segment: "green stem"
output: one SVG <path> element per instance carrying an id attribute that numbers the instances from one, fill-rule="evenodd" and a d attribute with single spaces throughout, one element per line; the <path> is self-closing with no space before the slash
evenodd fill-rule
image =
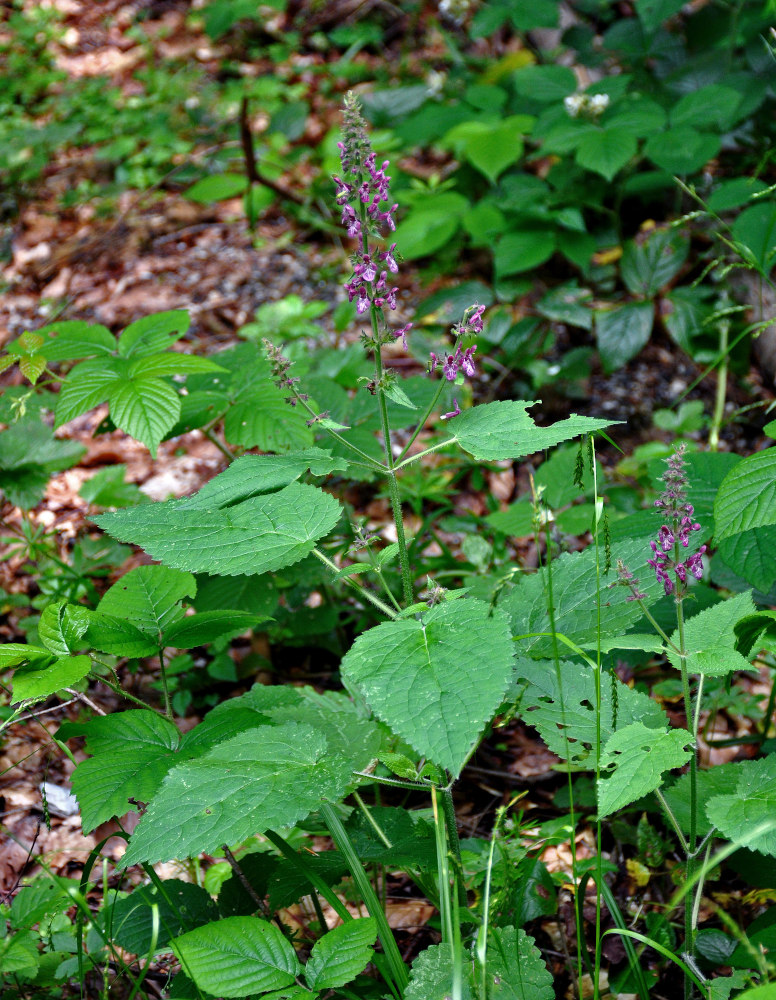
<path id="1" fill-rule="evenodd" d="M 205 437 L 214 444 L 227 460 L 230 465 L 235 460 L 235 456 L 210 428 L 202 428 Z"/>
<path id="2" fill-rule="evenodd" d="M 439 450 L 456 442 L 457 438 L 450 438 L 436 444 L 397 463 L 394 467 L 394 471 L 398 471 L 403 468 Z"/>
<path id="3" fill-rule="evenodd" d="M 165 714 L 168 719 L 173 720 L 173 714 L 171 706 L 165 663 L 164 660 L 164 648 L 160 648 L 158 653 L 160 664 L 160 671 L 162 683 L 165 706 Z"/>
<path id="4" fill-rule="evenodd" d="M 365 460 L 367 467 L 375 471 L 385 471 L 382 463 L 378 462 L 366 453 L 353 444 L 333 429 L 324 427 L 323 429 L 333 438 L 345 447 Z M 291 390 L 294 396 L 299 403 L 311 416 L 317 420 L 319 416 L 315 411 L 293 386 Z"/>
<path id="5" fill-rule="evenodd" d="M 345 923 L 354 919 L 343 903 L 330 887 L 308 863 L 302 855 L 295 851 L 287 841 L 274 831 L 266 830 L 265 835 L 277 850 L 302 872 L 308 880 Z"/>
<path id="6" fill-rule="evenodd" d="M 725 317 L 720 322 L 719 327 L 720 331 L 719 346 L 720 355 L 722 359 L 719 365 L 712 422 L 709 435 L 709 450 L 713 452 L 717 451 L 719 442 L 719 433 L 723 422 L 727 391 L 728 357 L 728 337 L 730 325 L 729 320 Z"/>
<path id="7" fill-rule="evenodd" d="M 376 921 L 379 936 L 387 962 L 387 966 L 396 987 L 401 992 L 405 989 L 409 981 L 409 977 L 393 934 L 388 924 L 385 913 L 335 808 L 328 803 L 321 803 L 320 812 L 336 846 L 347 862 L 354 880 L 358 888 L 368 912 Z"/>
<path id="8" fill-rule="evenodd" d="M 360 596 L 371 603 L 389 618 L 393 619 L 397 619 L 397 613 L 393 610 L 379 598 L 361 586 L 356 580 L 351 577 L 342 577 L 341 579 L 349 586 L 358 592 Z M 312 553 L 322 562 L 335 573 L 339 573 L 339 569 L 336 564 L 317 548 L 313 548 Z"/>

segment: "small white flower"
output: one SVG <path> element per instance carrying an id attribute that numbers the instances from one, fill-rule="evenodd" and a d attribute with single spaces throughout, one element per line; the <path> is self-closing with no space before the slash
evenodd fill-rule
<path id="1" fill-rule="evenodd" d="M 579 116 L 586 104 L 586 97 L 582 94 L 573 94 L 564 98 L 564 106 L 570 117 L 575 118 Z"/>
<path id="2" fill-rule="evenodd" d="M 591 113 L 597 116 L 603 113 L 609 105 L 610 100 L 608 94 L 594 94 L 589 97 L 588 104 Z"/>

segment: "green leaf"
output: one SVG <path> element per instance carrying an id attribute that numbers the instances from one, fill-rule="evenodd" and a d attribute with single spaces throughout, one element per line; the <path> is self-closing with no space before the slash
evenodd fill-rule
<path id="1" fill-rule="evenodd" d="M 297 451 L 311 446 L 314 440 L 314 432 L 306 423 L 307 412 L 286 402 L 286 394 L 271 384 L 264 384 L 250 389 L 238 395 L 235 404 L 227 411 L 224 427 L 225 436 L 228 442 L 248 448 L 258 447 L 265 451 Z"/>
<path id="2" fill-rule="evenodd" d="M 89 612 L 88 626 L 83 640 L 90 648 L 114 655 L 129 658 L 153 656 L 159 652 L 158 639 L 147 636 L 134 625 L 117 617 L 96 612 Z"/>
<path id="3" fill-rule="evenodd" d="M 24 509 L 30 509 L 38 504 L 42 498 L 51 473 L 74 466 L 85 452 L 85 448 L 78 442 L 55 438 L 50 429 L 36 417 L 29 417 L 12 425 L 0 434 L 0 490 L 11 503 Z"/>
<path id="4" fill-rule="evenodd" d="M 768 594 L 776 580 L 776 561 L 773 556 L 776 551 L 776 524 L 750 529 L 751 530 L 724 539 L 718 544 L 717 557 L 737 575 L 764 594 Z"/>
<path id="5" fill-rule="evenodd" d="M 683 0 L 639 0 L 636 12 L 646 34 L 651 35 L 655 33 L 665 21 L 679 13 L 684 5 Z"/>
<path id="6" fill-rule="evenodd" d="M 33 978 L 40 964 L 40 955 L 38 949 L 41 935 L 31 931 L 24 931 L 14 934 L 4 936 L 0 941 L 0 975 L 4 977 L 15 973 L 25 977 Z"/>
<path id="7" fill-rule="evenodd" d="M 538 427 L 526 412 L 527 408 L 537 405 L 539 401 L 521 401 L 501 401 L 478 405 L 462 413 L 455 421 L 456 440 L 464 450 L 479 460 L 517 459 L 546 449 L 564 441 L 611 426 L 615 422 L 574 415 L 547 427 Z"/>
<path id="8" fill-rule="evenodd" d="M 733 223 L 732 235 L 744 260 L 752 266 L 762 275 L 767 278 L 776 260 L 776 204 L 764 201 L 743 210 Z"/>
<path id="9" fill-rule="evenodd" d="M 452 995 L 452 975 L 453 959 L 450 944 L 431 945 L 417 956 L 413 962 L 409 982 L 404 994 L 404 1000 L 449 1000 Z M 463 976 L 461 1000 L 472 1000 L 473 993 L 472 968 L 471 956 L 465 952 L 463 956 Z"/>
<path id="10" fill-rule="evenodd" d="M 171 626 L 164 634 L 164 644 L 180 649 L 190 649 L 210 642 L 223 635 L 241 633 L 255 626 L 259 619 L 254 614 L 233 610 L 215 610 L 186 617 Z"/>
<path id="11" fill-rule="evenodd" d="M 581 139 L 576 148 L 575 159 L 580 166 L 602 176 L 609 182 L 637 153 L 637 140 L 633 135 L 618 128 L 608 128 L 587 132 Z"/>
<path id="12" fill-rule="evenodd" d="M 121 507 L 150 502 L 150 498 L 133 483 L 126 481 L 127 466 L 122 463 L 101 468 L 92 476 L 82 484 L 79 493 L 82 499 L 98 508 Z"/>
<path id="13" fill-rule="evenodd" d="M 723 132 L 735 121 L 735 113 L 742 100 L 742 95 L 735 89 L 718 84 L 711 84 L 683 95 L 671 109 L 670 116 L 672 129 L 688 126 L 701 129 L 708 128 L 716 132 Z"/>
<path id="14" fill-rule="evenodd" d="M 105 326 L 98 324 L 90 324 L 83 321 L 64 321 L 51 324 L 37 331 L 47 339 L 40 349 L 48 361 L 74 360 L 97 355 L 112 355 L 116 349 L 116 339 Z"/>
<path id="15" fill-rule="evenodd" d="M 276 926 L 258 918 L 237 916 L 227 918 L 208 924 L 182 935 L 171 943 L 171 947 L 183 966 L 199 988 L 209 993 L 228 998 L 240 998 L 293 985 L 302 968 L 292 946 Z"/>
<path id="16" fill-rule="evenodd" d="M 615 568 L 607 574 L 597 574 L 595 547 L 590 547 L 582 552 L 563 554 L 552 562 L 552 580 L 555 630 L 582 647 L 596 642 L 599 635 L 603 639 L 621 636 L 642 617 L 642 612 L 637 603 L 629 600 L 630 590 L 623 586 L 608 587 L 617 580 Z M 524 576 L 515 588 L 499 603 L 511 615 L 513 635 L 527 635 L 552 631 L 548 615 L 545 575 L 541 572 Z M 639 590 L 645 594 L 645 603 L 648 607 L 663 596 L 663 589 L 645 562 L 652 556 L 649 546 L 649 536 L 612 543 L 612 566 L 620 559 L 640 579 Z M 553 645 L 550 637 L 522 639 L 516 649 L 537 657 L 552 656 Z M 596 596 L 600 588 L 600 603 Z"/>
<path id="17" fill-rule="evenodd" d="M 172 310 L 144 317 L 128 326 L 119 337 L 118 352 L 121 357 L 135 357 L 151 355 L 166 350 L 186 333 L 190 324 L 190 319 L 186 310 Z"/>
<path id="18" fill-rule="evenodd" d="M 699 132 L 688 126 L 669 129 L 651 137 L 647 140 L 644 150 L 645 155 L 659 167 L 671 174 L 685 175 L 697 171 L 718 154 L 721 144 L 720 136 Z"/>
<path id="19" fill-rule="evenodd" d="M 120 947 L 135 955 L 146 957 L 154 940 L 154 908 L 158 909 L 158 932 L 155 939 L 155 952 L 167 950 L 171 940 L 184 932 L 218 919 L 218 908 L 208 893 L 201 887 L 176 879 L 169 879 L 161 883 L 161 890 L 155 885 L 142 885 L 135 887 L 129 896 L 115 901 L 112 911 L 113 938 Z"/>
<path id="20" fill-rule="evenodd" d="M 706 803 L 706 813 L 709 820 L 725 838 L 771 856 L 776 856 L 776 824 L 773 819 L 776 814 L 776 755 L 771 754 L 763 759 L 741 762 L 735 792 L 713 797 Z M 770 827 L 760 832 L 756 832 L 759 826 L 770 822 Z"/>
<path id="21" fill-rule="evenodd" d="M 128 374 L 131 379 L 140 376 L 145 378 L 192 374 L 226 370 L 212 360 L 194 355 L 171 351 L 169 352 L 139 357 L 133 361 L 129 368 Z"/>
<path id="22" fill-rule="evenodd" d="M 139 802 L 146 803 L 153 797 L 166 773 L 175 762 L 175 754 L 180 742 L 180 734 L 174 725 L 151 710 L 135 710 L 96 718 L 74 729 L 73 735 L 87 734 L 87 751 L 95 756 L 77 765 L 72 777 L 72 785 L 80 806 L 84 833 L 88 833 L 101 823 L 130 811 L 137 811 Z M 60 738 L 70 738 L 69 730 L 62 726 Z"/>
<path id="23" fill-rule="evenodd" d="M 495 928 L 489 938 L 487 954 L 487 969 L 489 981 L 495 984 L 491 994 L 493 1000 L 553 1000 L 555 994 L 552 975 L 547 968 L 533 939 L 523 930 L 509 926 Z"/>
<path id="24" fill-rule="evenodd" d="M 263 829 L 291 826 L 311 813 L 323 799 L 337 800 L 347 790 L 353 770 L 367 766 L 370 760 L 331 755 L 325 736 L 307 724 L 289 723 L 244 732 L 215 746 L 198 759 L 177 766 L 168 774 L 134 834 L 122 863 L 125 867 L 139 862 L 188 857 L 215 849 L 223 843 L 237 843 Z M 168 821 L 171 814 L 177 816 L 174 826 Z"/>
<path id="25" fill-rule="evenodd" d="M 772 447 L 741 460 L 727 475 L 720 486 L 714 505 L 715 529 L 715 541 L 720 542 L 724 539 L 751 529 L 776 524 L 776 447 Z"/>
<path id="26" fill-rule="evenodd" d="M 533 120 L 530 116 L 518 115 L 505 118 L 495 123 L 482 122 L 473 120 L 461 123 L 449 131 L 442 141 L 442 145 L 455 151 L 456 156 L 465 158 L 494 185 L 499 176 L 506 168 L 520 159 L 523 152 L 522 136 L 530 129 Z"/>
<path id="27" fill-rule="evenodd" d="M 686 663 L 689 672 L 711 676 L 723 676 L 735 670 L 752 670 L 748 660 L 735 649 L 737 637 L 734 628 L 738 621 L 754 614 L 756 610 L 750 592 L 734 595 L 698 613 L 685 621 L 684 626 L 685 648 L 688 652 Z M 680 660 L 677 654 L 669 648 L 668 657 L 676 669 L 680 669 Z M 680 647 L 678 628 L 671 638 L 675 646 Z"/>
<path id="28" fill-rule="evenodd" d="M 632 294 L 651 299 L 675 277 L 687 257 L 690 244 L 677 231 L 669 229 L 659 229 L 643 240 L 629 241 L 626 245 L 621 262 L 621 274 L 624 282 Z"/>
<path id="29" fill-rule="evenodd" d="M 38 631 L 41 642 L 54 654 L 59 657 L 66 657 L 79 646 L 79 641 L 86 631 L 89 623 L 89 611 L 85 608 L 70 604 L 65 600 L 60 600 L 47 606 L 41 616 Z M 80 644 L 81 648 L 86 644 Z"/>
<path id="30" fill-rule="evenodd" d="M 743 762 L 720 764 L 708 770 L 699 769 L 696 776 L 696 794 L 698 803 L 707 803 L 713 796 L 734 794 Z M 663 789 L 663 795 L 673 815 L 683 832 L 690 833 L 692 809 L 691 775 L 685 772 L 672 786 Z M 696 818 L 696 828 L 699 836 L 704 837 L 711 829 L 711 825 L 700 811 Z"/>
<path id="31" fill-rule="evenodd" d="M 489 618 L 489 606 L 478 601 L 462 600 L 434 606 L 420 618 L 384 623 L 362 634 L 340 664 L 343 680 L 360 688 L 375 714 L 420 753 L 458 776 L 482 729 L 500 703 L 511 674 L 512 645 L 505 617 L 501 613 Z"/>
<path id="32" fill-rule="evenodd" d="M 394 235 L 397 243 L 402 249 L 402 255 L 408 260 L 414 260 L 431 254 L 442 247 L 453 237 L 460 227 L 462 214 L 469 208 L 469 202 L 462 196 L 452 192 L 447 192 L 429 197 L 417 207 L 412 210 L 398 226 Z"/>
<path id="33" fill-rule="evenodd" d="M 513 86 L 518 94 L 531 100 L 546 103 L 561 101 L 566 96 L 575 92 L 577 85 L 576 78 L 572 70 L 567 67 L 549 64 L 549 65 L 532 65 L 519 69 L 512 77 Z"/>
<path id="34" fill-rule="evenodd" d="M 5 670 L 22 663 L 29 662 L 41 664 L 51 661 L 53 657 L 48 649 L 33 646 L 22 643 L 5 643 L 0 646 L 0 669 Z"/>
<path id="35" fill-rule="evenodd" d="M 591 770 L 595 767 L 595 748 L 597 739 L 595 675 L 590 666 L 565 660 L 559 660 L 557 668 L 549 661 L 534 661 L 519 657 L 515 674 L 525 682 L 519 701 L 518 712 L 526 724 L 537 729 L 550 750 L 561 759 Z M 666 718 L 660 706 L 646 695 L 626 685 L 610 675 L 603 678 L 601 686 L 601 742 L 613 736 L 616 730 L 637 722 L 655 729 L 665 729 Z"/>
<path id="36" fill-rule="evenodd" d="M 305 978 L 310 989 L 321 990 L 344 986 L 362 972 L 373 956 L 373 948 L 377 935 L 376 921 L 372 917 L 349 921 L 328 932 L 314 944 L 305 968 Z"/>
<path id="37" fill-rule="evenodd" d="M 546 262 L 556 250 L 556 235 L 552 229 L 525 230 L 507 233 L 497 243 L 494 254 L 494 267 L 497 278 L 531 270 Z"/>
<path id="38" fill-rule="evenodd" d="M 106 593 L 98 604 L 97 612 L 124 619 L 134 626 L 148 638 L 160 643 L 165 632 L 181 619 L 183 612 L 179 605 L 184 598 L 194 598 L 196 591 L 196 582 L 192 574 L 162 566 L 141 566 L 132 570 L 119 579 Z"/>
<path id="39" fill-rule="evenodd" d="M 119 379 L 111 386 L 109 400 L 111 418 L 117 427 L 144 444 L 155 458 L 158 445 L 179 418 L 181 407 L 180 398 L 176 390 L 167 383 L 155 378 Z"/>
<path id="40" fill-rule="evenodd" d="M 40 666 L 33 663 L 25 667 L 16 667 L 13 678 L 13 702 L 17 703 L 24 700 L 45 698 L 76 683 L 88 674 L 91 668 L 90 656 L 83 655 L 58 659 L 48 665 Z"/>
<path id="41" fill-rule="evenodd" d="M 692 742 L 692 735 L 684 730 L 664 730 L 649 728 L 640 722 L 634 722 L 614 733 L 605 743 L 601 756 L 601 771 L 606 775 L 598 781 L 598 814 L 603 818 L 660 787 L 664 771 L 680 767 L 690 759 L 692 751 L 685 748 Z"/>
<path id="42" fill-rule="evenodd" d="M 611 373 L 622 367 L 640 352 L 649 340 L 652 331 L 654 311 L 652 303 L 629 303 L 606 311 L 597 311 L 595 315 L 595 325 L 598 348 L 604 370 Z"/>
<path id="43" fill-rule="evenodd" d="M 206 488 L 189 501 L 170 501 L 142 508 L 142 516 L 136 516 L 141 511 L 129 509 L 103 515 L 94 520 L 112 536 L 142 546 L 154 558 L 176 568 L 219 575 L 252 575 L 279 569 L 297 562 L 312 551 L 316 541 L 330 532 L 340 518 L 341 508 L 333 497 L 314 487 L 293 483 L 281 491 L 263 496 L 255 496 L 231 505 L 215 500 L 202 510 Z M 208 501 L 219 494 L 218 476 L 207 495 Z"/>
<path id="44" fill-rule="evenodd" d="M 259 577 L 242 576 L 228 577 L 213 577 L 200 574 L 197 578 L 197 594 L 194 604 L 199 611 L 210 611 L 228 609 L 237 609 L 260 618 L 265 618 L 271 615 L 277 606 L 279 597 L 270 577 L 265 576 Z"/>
<path id="45" fill-rule="evenodd" d="M 110 360 L 96 359 L 77 366 L 63 383 L 57 396 L 55 427 L 59 427 L 94 408 L 107 400 L 111 390 L 121 376 L 111 365 Z"/>
<path id="46" fill-rule="evenodd" d="M 229 173 L 225 173 L 202 178 L 184 192 L 185 198 L 204 204 L 210 203 L 235 197 L 245 192 L 248 186 L 248 178 L 244 175 Z"/>

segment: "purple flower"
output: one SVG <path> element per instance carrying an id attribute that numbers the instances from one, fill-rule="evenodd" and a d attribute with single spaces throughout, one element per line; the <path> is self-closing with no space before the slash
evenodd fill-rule
<path id="1" fill-rule="evenodd" d="M 667 521 L 659 529 L 656 541 L 649 542 L 654 557 L 646 561 L 654 569 L 657 581 L 663 584 L 666 596 L 674 591 L 674 582 L 669 574 L 673 571 L 680 597 L 682 588 L 686 587 L 688 572 L 697 579 L 701 579 L 703 571 L 702 557 L 706 550 L 706 545 L 701 546 L 700 550 L 683 561 L 678 558 L 679 547 L 689 547 L 691 532 L 701 530 L 701 525 L 693 520 L 694 506 L 687 502 L 688 481 L 684 468 L 685 445 L 681 445 L 667 461 L 668 468 L 662 478 L 665 488 L 655 503 L 655 507 L 662 511 Z"/>
<path id="2" fill-rule="evenodd" d="M 441 419 L 445 420 L 453 418 L 457 416 L 461 413 L 458 403 L 457 398 L 454 398 L 453 401 L 454 405 L 454 409 L 452 411 L 442 414 Z"/>
<path id="3" fill-rule="evenodd" d="M 408 348 L 407 341 L 407 335 L 412 327 L 414 325 L 410 322 L 404 326 L 394 332 L 394 336 L 396 339 L 401 338 L 405 350 L 409 349 Z"/>

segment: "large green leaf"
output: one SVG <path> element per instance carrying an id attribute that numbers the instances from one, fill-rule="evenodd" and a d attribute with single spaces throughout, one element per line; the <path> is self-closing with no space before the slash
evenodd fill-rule
<path id="1" fill-rule="evenodd" d="M 167 349 L 185 334 L 190 324 L 190 319 L 186 310 L 171 310 L 143 317 L 128 326 L 119 337 L 118 352 L 121 357 L 138 357 L 151 355 Z"/>
<path id="2" fill-rule="evenodd" d="M 51 430 L 37 418 L 31 416 L 12 425 L 0 434 L 0 490 L 12 504 L 27 510 L 37 505 L 42 498 L 49 478 L 53 473 L 73 466 L 85 452 L 85 448 L 79 442 L 55 438 Z"/>
<path id="3" fill-rule="evenodd" d="M 456 419 L 454 427 L 459 445 L 476 459 L 483 460 L 517 459 L 546 449 L 564 441 L 611 426 L 616 422 L 574 415 L 547 427 L 538 427 L 526 412 L 528 408 L 537 405 L 539 401 L 521 401 L 501 401 L 478 405 L 465 411 Z"/>
<path id="4" fill-rule="evenodd" d="M 776 856 L 776 755 L 771 754 L 763 759 L 742 762 L 734 793 L 712 797 L 706 804 L 706 813 L 709 821 L 728 839 L 771 856 Z M 758 831 L 758 827 L 769 823 L 766 829 Z"/>
<path id="5" fill-rule="evenodd" d="M 135 378 L 122 378 L 111 385 L 109 397 L 110 415 L 116 426 L 145 445 L 154 457 L 159 444 L 178 419 L 181 408 L 180 397 L 175 389 L 168 383 L 156 378 L 139 377 Z"/>
<path id="6" fill-rule="evenodd" d="M 750 529 L 776 524 L 776 447 L 772 447 L 741 460 L 726 476 L 719 489 L 714 506 L 715 528 L 715 538 L 717 542 Z"/>
<path id="7" fill-rule="evenodd" d="M 523 152 L 522 136 L 530 129 L 533 119 L 528 116 L 519 115 L 506 118 L 494 123 L 482 121 L 470 120 L 453 127 L 445 136 L 441 143 L 447 148 L 452 148 L 458 158 L 464 158 L 494 184 L 502 172 L 521 157 Z"/>
<path id="8" fill-rule="evenodd" d="M 601 771 L 603 776 L 598 782 L 598 811 L 600 818 L 609 815 L 659 787 L 665 771 L 680 767 L 690 759 L 692 751 L 686 747 L 692 744 L 692 735 L 684 730 L 665 730 L 649 728 L 640 722 L 635 722 L 616 731 L 605 743 L 601 756 Z"/>
<path id="9" fill-rule="evenodd" d="M 85 733 L 87 737 L 87 751 L 96 755 L 76 766 L 71 782 L 81 809 L 83 829 L 87 833 L 106 820 L 139 808 L 138 802 L 148 802 L 157 790 L 164 776 L 175 761 L 175 754 L 180 744 L 180 734 L 174 725 L 151 710 L 136 710 L 96 718 L 80 727 L 62 726 L 60 739 Z"/>
<path id="10" fill-rule="evenodd" d="M 556 250 L 556 235 L 552 229 L 531 229 L 522 231 L 508 233 L 501 238 L 496 246 L 494 254 L 494 266 L 497 276 L 503 277 L 528 271 L 547 261 Z"/>
<path id="11" fill-rule="evenodd" d="M 454 192 L 444 192 L 430 197 L 419 203 L 397 227 L 395 234 L 397 244 L 402 247 L 402 255 L 409 260 L 417 259 L 433 253 L 447 243 L 459 229 L 462 215 L 469 207 L 469 201 L 461 195 Z"/>
<path id="12" fill-rule="evenodd" d="M 620 368 L 639 353 L 649 340 L 653 323 L 653 307 L 651 303 L 628 303 L 610 310 L 597 312 L 595 319 L 596 338 L 603 367 L 608 374 Z"/>
<path id="13" fill-rule="evenodd" d="M 82 321 L 62 321 L 53 323 L 36 331 L 40 335 L 45 336 L 46 340 L 40 350 L 48 361 L 76 360 L 95 355 L 110 355 L 116 350 L 116 339 L 104 325 L 92 324 Z"/>
<path id="14" fill-rule="evenodd" d="M 723 676 L 735 670 L 751 670 L 751 665 L 742 653 L 736 650 L 737 639 L 734 627 L 738 621 L 754 614 L 756 610 L 750 592 L 744 592 L 732 596 L 690 617 L 684 624 L 684 635 L 688 672 L 711 676 Z M 672 664 L 679 670 L 680 658 L 670 649 L 668 655 Z M 673 645 L 680 646 L 679 633 L 677 628 L 672 637 Z"/>
<path id="15" fill-rule="evenodd" d="M 86 608 L 75 605 L 69 605 L 66 600 L 60 600 L 47 606 L 42 614 L 38 629 L 40 640 L 56 656 L 65 657 L 79 648 L 84 648 L 85 644 L 80 642 L 89 625 L 89 614 Z"/>
<path id="16" fill-rule="evenodd" d="M 718 544 L 717 554 L 720 560 L 737 575 L 762 593 L 768 594 L 776 580 L 776 560 L 774 556 L 776 549 L 776 524 L 753 528 L 745 532 L 724 539 Z"/>
<path id="17" fill-rule="evenodd" d="M 107 399 L 111 389 L 120 378 L 120 373 L 114 369 L 112 358 L 100 358 L 85 362 L 75 367 L 60 388 L 56 404 L 56 420 L 55 424 L 57 428 L 96 407 Z"/>
<path id="18" fill-rule="evenodd" d="M 193 598 L 196 593 L 196 582 L 192 574 L 162 566 L 149 566 L 136 567 L 119 579 L 106 593 L 98 604 L 97 611 L 109 615 L 124 619 L 136 627 L 146 636 L 160 643 L 164 632 L 184 616 L 180 603 L 185 597 Z"/>
<path id="19" fill-rule="evenodd" d="M 341 508 L 333 497 L 311 486 L 293 483 L 278 492 L 250 498 L 234 504 L 217 495 L 218 486 L 213 485 L 207 500 L 201 498 L 204 490 L 192 501 L 170 501 L 142 508 L 142 516 L 130 509 L 103 515 L 94 520 L 112 536 L 141 546 L 155 559 L 180 569 L 217 575 L 253 575 L 275 570 L 299 561 L 312 550 L 317 540 L 327 534 L 339 520 Z"/>
<path id="20" fill-rule="evenodd" d="M 652 136 L 647 140 L 644 151 L 646 156 L 659 167 L 669 173 L 683 175 L 700 169 L 719 152 L 721 140 L 718 135 L 700 132 L 689 126 L 674 127 Z"/>
<path id="21" fill-rule="evenodd" d="M 675 277 L 687 256 L 689 248 L 689 242 L 673 229 L 659 229 L 643 239 L 629 241 L 624 250 L 621 262 L 621 273 L 623 280 L 631 293 L 650 300 Z"/>
<path id="22" fill-rule="evenodd" d="M 718 765 L 708 770 L 699 769 L 695 777 L 697 803 L 705 803 L 714 796 L 734 794 L 740 772 L 745 761 Z M 692 803 L 693 797 L 691 787 L 692 775 L 685 771 L 674 784 L 663 789 L 662 795 L 674 818 L 684 832 L 690 833 L 692 817 Z M 711 825 L 703 814 L 699 811 L 695 824 L 699 836 L 704 837 L 711 829 Z"/>
<path id="23" fill-rule="evenodd" d="M 547 968 L 533 939 L 524 930 L 507 926 L 494 929 L 488 942 L 487 959 L 488 981 L 495 984 L 491 994 L 493 1000 L 553 1000 L 555 994 L 552 975 Z"/>
<path id="24" fill-rule="evenodd" d="M 202 373 L 225 370 L 213 360 L 199 356 L 177 352 L 166 352 L 136 358 L 129 367 L 127 375 L 131 378 L 143 377 L 147 378 Z"/>
<path id="25" fill-rule="evenodd" d="M 313 811 L 323 798 L 335 801 L 347 790 L 353 770 L 367 766 L 371 758 L 332 756 L 325 736 L 307 724 L 289 723 L 244 732 L 215 746 L 197 759 L 177 766 L 168 774 L 134 834 L 122 863 L 126 865 L 193 856 L 203 851 L 211 851 L 224 843 L 237 843 L 268 828 L 291 826 Z M 174 826 L 169 823 L 170 815 L 177 817 Z"/>
<path id="26" fill-rule="evenodd" d="M 31 699 L 41 699 L 71 686 L 79 681 L 88 674 L 91 668 L 91 659 L 83 655 L 57 659 L 45 666 L 34 662 L 16 669 L 13 678 L 13 703 Z"/>
<path id="27" fill-rule="evenodd" d="M 371 917 L 349 921 L 330 931 L 317 941 L 313 947 L 305 968 L 305 978 L 310 988 L 317 990 L 330 989 L 346 985 L 364 970 L 373 955 L 373 948 L 377 935 L 376 921 Z"/>
<path id="28" fill-rule="evenodd" d="M 235 916 L 205 925 L 178 937 L 171 946 L 183 967 L 202 991 L 225 998 L 240 998 L 293 985 L 302 968 L 292 946 L 276 926 L 258 918 Z"/>
<path id="29" fill-rule="evenodd" d="M 638 621 L 642 613 L 627 587 L 616 585 L 617 575 L 614 567 L 605 575 L 601 566 L 600 579 L 597 579 L 595 547 L 591 546 L 582 552 L 563 554 L 551 564 L 555 630 L 582 647 L 594 646 L 599 638 L 619 637 Z M 533 636 L 519 641 L 515 649 L 537 657 L 552 656 L 553 645 L 550 637 L 535 634 L 551 632 L 551 624 L 547 609 L 546 569 L 526 576 L 503 599 L 500 605 L 511 615 L 513 635 Z M 663 589 L 645 563 L 652 555 L 647 536 L 614 543 L 611 548 L 613 567 L 619 558 L 640 580 L 639 589 L 645 596 L 644 601 L 648 606 L 661 598 Z"/>
<path id="30" fill-rule="evenodd" d="M 232 634 L 236 635 L 249 629 L 256 625 L 259 619 L 255 614 L 229 609 L 205 612 L 185 617 L 170 627 L 164 634 L 164 645 L 182 649 L 190 649 L 210 642 L 222 636 Z"/>
<path id="31" fill-rule="evenodd" d="M 550 661 L 534 661 L 520 657 L 517 663 L 516 676 L 525 682 L 518 706 L 519 713 L 526 723 L 538 731 L 551 751 L 562 760 L 568 760 L 575 765 L 593 769 L 595 765 L 594 749 L 598 732 L 595 708 L 596 690 L 594 671 L 589 665 L 559 659 L 557 667 Z M 642 723 L 654 729 L 665 729 L 666 718 L 660 706 L 646 695 L 624 684 L 608 673 L 601 679 L 601 707 L 600 730 L 602 743 L 618 730 L 635 722 Z"/>
<path id="32" fill-rule="evenodd" d="M 500 703 L 512 671 L 512 646 L 507 621 L 500 612 L 491 618 L 488 604 L 472 600 L 461 600 L 439 604 L 417 618 L 387 622 L 360 635 L 341 663 L 342 678 L 362 691 L 375 714 L 421 754 L 458 775 L 483 728 Z"/>

